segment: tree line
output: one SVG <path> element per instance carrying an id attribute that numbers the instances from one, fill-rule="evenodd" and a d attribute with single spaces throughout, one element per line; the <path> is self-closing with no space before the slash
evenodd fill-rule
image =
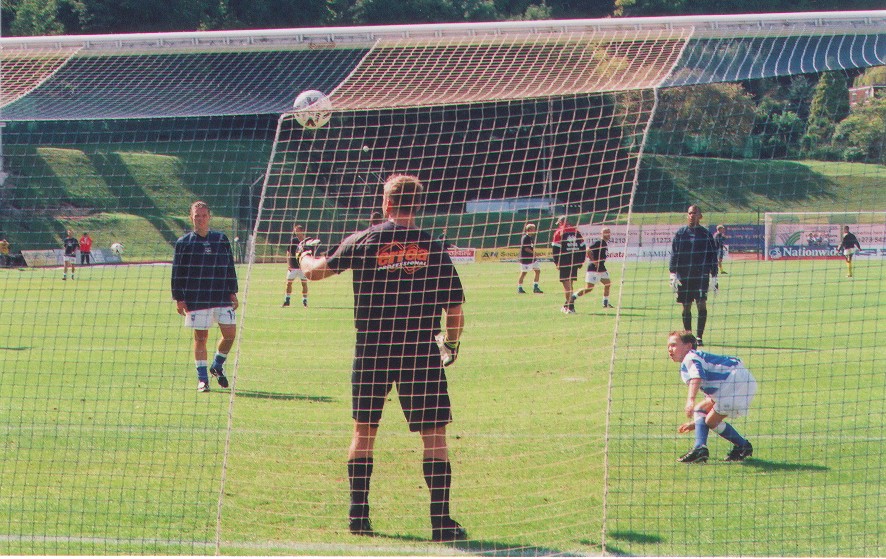
<path id="1" fill-rule="evenodd" d="M 844 0 L 837 5 L 814 0 L 0 0 L 0 35 L 5 36 L 27 36 L 246 29 L 318 27 L 331 26 L 434 23 L 683 15 L 794 12 L 832 10 L 865 10 L 882 9 L 882 0 Z"/>

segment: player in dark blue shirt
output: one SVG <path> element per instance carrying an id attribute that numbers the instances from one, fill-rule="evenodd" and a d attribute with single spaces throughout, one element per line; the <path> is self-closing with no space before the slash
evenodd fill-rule
<path id="1" fill-rule="evenodd" d="M 687 211 L 687 226 L 681 227 L 676 233 L 672 242 L 672 250 L 669 266 L 671 287 L 677 295 L 677 302 L 682 305 L 682 315 L 684 330 L 692 331 L 692 301 L 696 303 L 698 314 L 697 333 L 696 337 L 699 346 L 704 345 L 702 340 L 707 318 L 707 295 L 710 288 L 716 293 L 718 289 L 718 250 L 712 235 L 707 229 L 699 224 L 703 214 L 698 206 L 691 205 Z"/>
<path id="2" fill-rule="evenodd" d="M 852 264 L 853 255 L 861 249 L 860 244 L 856 236 L 849 231 L 849 226 L 843 226 L 841 242 L 839 249 L 842 253 L 847 264 L 847 277 L 853 277 L 853 262 Z"/>
<path id="3" fill-rule="evenodd" d="M 194 230 L 178 239 L 176 243 L 171 276 L 171 290 L 179 314 L 185 317 L 185 325 L 194 330 L 194 351 L 198 380 L 198 392 L 209 392 L 208 372 L 212 374 L 222 388 L 229 386 L 224 372 L 223 365 L 236 337 L 236 310 L 239 304 L 237 297 L 238 285 L 231 246 L 226 236 L 222 233 L 208 229 L 211 215 L 206 202 L 198 201 L 191 205 L 190 215 Z M 214 323 L 218 324 L 222 335 L 212 365 L 207 369 L 208 352 L 207 347 L 208 331 Z"/>
<path id="4" fill-rule="evenodd" d="M 444 246 L 416 227 L 415 214 L 420 208 L 423 186 L 416 177 L 395 174 L 384 184 L 383 209 L 388 221 L 347 237 L 330 256 L 318 257 L 304 250 L 299 261 L 309 280 L 319 280 L 349 269 L 353 272 L 354 311 L 357 334 L 352 382 L 354 430 L 349 452 L 348 471 L 351 493 L 350 532 L 360 535 L 372 535 L 368 496 L 373 464 L 373 449 L 385 400 L 395 384 L 410 430 L 420 434 L 423 442 L 423 470 L 431 499 L 430 512 L 433 540 L 438 541 L 464 540 L 467 532 L 449 516 L 451 472 L 445 428 L 452 420 L 445 368 L 456 360 L 463 324 L 462 305 L 464 298 L 461 282 Z M 435 341 L 435 334 L 442 329 L 439 347 Z"/>

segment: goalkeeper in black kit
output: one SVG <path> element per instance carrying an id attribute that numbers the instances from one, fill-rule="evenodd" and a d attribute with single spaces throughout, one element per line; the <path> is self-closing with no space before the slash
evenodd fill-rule
<path id="1" fill-rule="evenodd" d="M 466 530 L 450 516 L 450 491 L 452 475 L 445 430 L 452 418 L 445 367 L 456 361 L 464 321 L 462 311 L 464 296 L 460 279 L 444 246 L 416 227 L 415 216 L 421 206 L 423 187 L 416 177 L 395 174 L 386 181 L 383 192 L 383 209 L 387 220 L 348 237 L 328 256 L 318 257 L 310 253 L 310 241 L 304 241 L 300 259 L 301 268 L 310 281 L 320 280 L 350 269 L 353 274 L 354 309 L 357 334 L 352 379 L 352 412 L 354 428 L 348 459 L 348 475 L 350 487 L 349 530 L 355 535 L 373 535 L 370 519 L 369 491 L 373 465 L 373 450 L 384 406 L 391 389 L 396 385 L 400 403 L 411 431 L 420 433 L 423 445 L 423 472 L 430 494 L 430 517 L 433 541 L 466 540 Z M 443 337 L 438 348 L 434 335 L 441 330 Z"/>
<path id="2" fill-rule="evenodd" d="M 704 227 L 699 224 L 703 214 L 698 206 L 691 205 L 687 211 L 687 225 L 677 231 L 672 241 L 672 251 L 669 264 L 670 284 L 677 297 L 677 302 L 682 305 L 682 322 L 685 330 L 692 331 L 692 302 L 696 303 L 698 317 L 696 333 L 697 345 L 702 346 L 707 317 L 707 295 L 710 289 L 718 292 L 718 247 L 711 233 Z"/>

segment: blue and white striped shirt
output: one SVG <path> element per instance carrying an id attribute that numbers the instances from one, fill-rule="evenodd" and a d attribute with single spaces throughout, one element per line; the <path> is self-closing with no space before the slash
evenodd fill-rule
<path id="1" fill-rule="evenodd" d="M 693 350 L 688 352 L 681 363 L 680 372 L 683 382 L 688 384 L 691 379 L 701 379 L 700 389 L 709 396 L 715 394 L 726 384 L 734 381 L 733 375 L 739 369 L 744 369 L 744 364 L 739 358 L 735 357 L 719 355 L 697 350 Z"/>

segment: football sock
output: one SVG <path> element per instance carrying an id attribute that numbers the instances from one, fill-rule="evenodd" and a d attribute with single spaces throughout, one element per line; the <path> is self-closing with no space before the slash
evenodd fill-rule
<path id="1" fill-rule="evenodd" d="M 199 381 L 208 383 L 208 366 L 206 360 L 195 360 L 195 364 L 197 372 L 198 380 Z"/>
<path id="2" fill-rule="evenodd" d="M 430 491 L 430 514 L 432 526 L 439 526 L 450 517 L 450 492 L 452 471 L 451 470 L 451 462 L 427 458 L 423 461 L 423 471 L 426 483 Z"/>
<path id="3" fill-rule="evenodd" d="M 691 331 L 692 315 L 691 310 L 684 308 L 682 315 L 684 330 L 688 330 Z"/>
<path id="4" fill-rule="evenodd" d="M 698 315 L 697 328 L 697 338 L 699 339 L 703 338 L 704 331 L 706 325 L 707 313 L 706 309 L 704 310 L 699 310 Z M 686 329 L 691 329 L 690 327 Z"/>
<path id="5" fill-rule="evenodd" d="M 227 354 L 222 354 L 217 352 L 214 357 L 214 359 L 213 366 L 218 367 L 222 367 L 226 360 L 227 356 Z"/>
<path id="6" fill-rule="evenodd" d="M 286 296 L 285 297 L 285 303 L 290 303 L 290 296 L 288 295 Z"/>
<path id="7" fill-rule="evenodd" d="M 536 282 L 533 283 L 533 288 L 536 289 L 540 288 L 539 287 L 539 284 Z"/>
<path id="8" fill-rule="evenodd" d="M 608 305 L 609 304 L 609 300 L 608 297 L 604 297 L 603 299 L 603 303 L 604 305 Z"/>
<path id="9" fill-rule="evenodd" d="M 706 446 L 709 432 L 709 428 L 705 422 L 705 418 L 706 414 L 702 412 L 695 412 L 695 448 Z"/>
<path id="10" fill-rule="evenodd" d="M 369 518 L 369 506 L 368 499 L 370 484 L 370 480 L 373 468 L 373 457 L 367 458 L 357 458 L 349 460 L 347 464 L 351 501 L 349 513 L 349 518 Z"/>
<path id="11" fill-rule="evenodd" d="M 730 424 L 723 421 L 713 430 L 725 439 L 737 446 L 742 446 L 748 443 Z"/>

